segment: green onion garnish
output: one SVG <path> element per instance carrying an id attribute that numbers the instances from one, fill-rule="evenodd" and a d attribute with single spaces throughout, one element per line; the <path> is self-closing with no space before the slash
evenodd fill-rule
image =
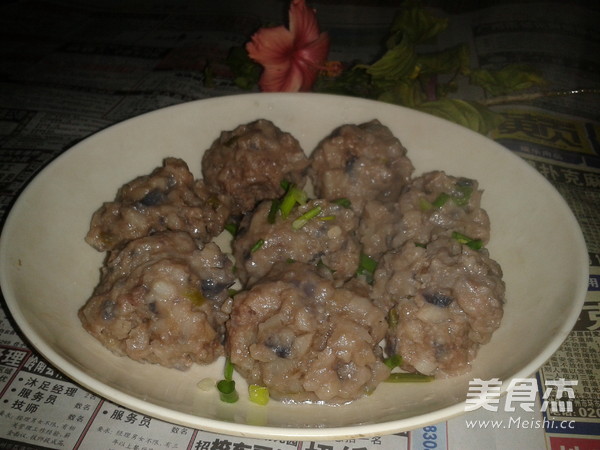
<path id="1" fill-rule="evenodd" d="M 466 245 L 470 248 L 474 250 L 480 250 L 483 246 L 483 241 L 480 239 L 474 239 L 467 236 L 459 232 L 453 231 L 451 237 L 460 243 Z"/>
<path id="2" fill-rule="evenodd" d="M 443 193 L 439 194 L 437 198 L 432 202 L 432 206 L 436 208 L 440 208 L 451 198 L 448 194 L 441 192 Z"/>
<path id="3" fill-rule="evenodd" d="M 233 223 L 229 223 L 224 226 L 224 228 L 234 237 L 235 237 L 238 231 L 238 225 Z"/>
<path id="4" fill-rule="evenodd" d="M 473 192 L 472 186 L 456 184 L 456 189 L 454 194 L 453 192 L 452 199 L 456 205 L 461 206 L 467 205 L 469 201 Z"/>
<path id="5" fill-rule="evenodd" d="M 378 264 L 376 260 L 365 254 L 361 252 L 359 260 L 359 263 L 356 274 L 358 276 L 364 275 L 366 279 L 367 283 L 372 284 L 374 280 L 373 276 Z"/>
<path id="6" fill-rule="evenodd" d="M 234 367 L 229 358 L 226 358 L 224 370 L 224 379 L 220 380 L 216 385 L 220 395 L 220 399 L 224 402 L 229 403 L 235 403 L 239 398 L 238 394 L 235 387 L 235 381 L 232 379 L 233 375 Z"/>
<path id="7" fill-rule="evenodd" d="M 256 384 L 252 384 L 248 386 L 249 399 L 254 403 L 261 405 L 266 405 L 269 400 L 269 393 L 268 388 Z"/>
<path id="8" fill-rule="evenodd" d="M 388 314 L 387 317 L 388 326 L 391 328 L 395 328 L 398 324 L 399 320 L 398 311 L 395 309 L 391 309 Z"/>
<path id="9" fill-rule="evenodd" d="M 281 202 L 279 199 L 274 199 L 272 202 L 271 207 L 269 211 L 267 219 L 269 224 L 274 224 L 276 219 L 277 213 L 278 212 L 280 208 Z"/>
<path id="10" fill-rule="evenodd" d="M 399 372 L 397 373 L 393 373 L 389 375 L 389 377 L 384 381 L 389 382 L 397 383 L 402 382 L 428 382 L 433 381 L 435 377 L 416 373 L 403 373 Z"/>
<path id="11" fill-rule="evenodd" d="M 253 253 L 259 249 L 263 246 L 265 242 L 264 239 L 260 239 L 256 241 L 256 242 L 252 247 L 250 250 L 251 253 Z"/>
<path id="12" fill-rule="evenodd" d="M 235 387 L 235 381 L 231 380 L 220 380 L 217 384 L 217 388 L 220 394 L 220 398 L 223 402 L 230 403 L 235 403 L 239 398 L 238 394 Z"/>
<path id="13" fill-rule="evenodd" d="M 315 207 L 306 212 L 300 216 L 292 222 L 292 226 L 295 230 L 299 230 L 301 228 L 311 219 L 317 216 L 322 210 L 320 206 L 315 206 Z"/>
<path id="14" fill-rule="evenodd" d="M 226 358 L 224 369 L 224 376 L 225 380 L 232 380 L 233 375 L 234 371 L 234 366 L 231 362 L 230 358 Z"/>
<path id="15" fill-rule="evenodd" d="M 292 183 L 286 180 L 282 180 L 280 183 L 280 187 L 286 192 Z"/>
<path id="16" fill-rule="evenodd" d="M 287 218 L 296 204 L 304 205 L 307 201 L 307 197 L 306 193 L 302 190 L 298 188 L 293 184 L 290 184 L 285 195 L 281 200 L 279 209 L 281 212 L 283 219 Z"/>
<path id="17" fill-rule="evenodd" d="M 332 203 L 336 204 L 343 207 L 347 209 L 351 207 L 351 202 L 349 199 L 345 198 L 338 198 L 340 199 L 333 200 Z"/>
<path id="18" fill-rule="evenodd" d="M 420 198 L 419 201 L 419 208 L 423 211 L 427 211 L 433 208 L 433 204 L 424 198 Z"/>
<path id="19" fill-rule="evenodd" d="M 402 356 L 396 354 L 384 359 L 384 363 L 391 369 L 393 369 L 400 366 L 401 365 L 403 361 Z"/>

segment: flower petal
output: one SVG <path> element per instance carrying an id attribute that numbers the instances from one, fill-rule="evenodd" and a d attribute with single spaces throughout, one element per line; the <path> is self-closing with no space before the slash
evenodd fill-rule
<path id="1" fill-rule="evenodd" d="M 302 47 L 311 41 L 316 40 L 319 36 L 319 30 L 315 11 L 307 7 L 305 0 L 293 0 L 290 6 L 289 13 L 289 27 L 294 39 L 296 47 Z"/>
<path id="2" fill-rule="evenodd" d="M 321 33 L 318 38 L 308 43 L 302 47 L 296 47 L 295 55 L 295 59 L 301 60 L 317 68 L 322 68 L 322 67 L 327 59 L 330 47 L 330 39 L 328 33 Z"/>
<path id="3" fill-rule="evenodd" d="M 300 90 L 303 82 L 303 73 L 291 64 L 286 65 L 270 66 L 265 66 L 264 70 L 259 81 L 259 87 L 264 92 L 296 92 Z"/>
<path id="4" fill-rule="evenodd" d="M 330 41 L 327 33 L 322 33 L 317 40 L 312 42 L 304 48 L 297 51 L 297 57 L 293 63 L 302 73 L 302 83 L 300 89 L 302 91 L 309 91 L 315 82 L 319 71 L 324 68 L 324 66 L 329 50 Z"/>
<path id="5" fill-rule="evenodd" d="M 280 64 L 290 59 L 294 44 L 294 39 L 292 33 L 283 26 L 264 28 L 260 29 L 252 36 L 251 41 L 246 45 L 246 49 L 250 58 L 263 65 L 276 64 Z"/>

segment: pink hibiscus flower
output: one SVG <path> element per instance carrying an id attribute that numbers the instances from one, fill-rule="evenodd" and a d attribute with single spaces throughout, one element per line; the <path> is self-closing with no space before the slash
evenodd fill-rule
<path id="1" fill-rule="evenodd" d="M 319 32 L 315 11 L 307 7 L 304 0 L 292 0 L 289 11 L 289 30 L 282 26 L 261 29 L 252 36 L 252 40 L 246 46 L 249 56 L 264 67 L 259 83 L 261 90 L 267 92 L 285 92 L 308 91 L 312 88 L 319 70 L 323 69 L 329 49 L 330 41 L 328 34 Z"/>

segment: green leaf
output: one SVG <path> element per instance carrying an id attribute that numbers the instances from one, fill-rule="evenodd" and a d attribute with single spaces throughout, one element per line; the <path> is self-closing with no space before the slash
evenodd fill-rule
<path id="1" fill-rule="evenodd" d="M 512 92 L 527 89 L 546 84 L 545 80 L 541 74 L 533 68 L 527 65 L 513 64 L 498 70 L 477 69 L 472 71 L 470 75 L 470 82 L 475 85 L 482 87 L 489 96 L 497 96 L 506 95 Z"/>
<path id="2" fill-rule="evenodd" d="M 420 75 L 425 75 L 440 74 L 444 73 L 448 74 L 453 73 L 468 74 L 470 71 L 470 52 L 467 44 L 460 44 L 453 47 L 437 52 L 419 54 L 417 62 L 420 69 Z"/>
<path id="3" fill-rule="evenodd" d="M 372 78 L 366 71 L 366 66 L 355 66 L 348 70 L 346 70 L 339 76 L 334 78 L 319 76 L 313 88 L 315 92 L 354 96 L 365 98 L 376 98 L 379 93 L 379 87 L 372 85 Z"/>
<path id="4" fill-rule="evenodd" d="M 393 47 L 400 41 L 405 39 L 414 44 L 425 42 L 433 38 L 446 29 L 448 25 L 448 19 L 433 16 L 428 10 L 422 7 L 416 2 L 407 2 L 405 7 L 397 14 L 392 24 L 388 41 L 388 47 Z"/>
<path id="5" fill-rule="evenodd" d="M 487 134 L 498 126 L 503 119 L 501 115 L 480 104 L 457 99 L 448 98 L 444 98 L 439 100 L 424 103 L 416 107 L 415 109 L 446 119 L 464 126 L 482 134 Z"/>
<path id="6" fill-rule="evenodd" d="M 243 47 L 232 47 L 225 61 L 228 66 L 234 75 L 234 83 L 240 88 L 249 90 L 253 88 L 258 82 L 262 70 L 260 65 L 251 60 L 245 48 Z"/>
<path id="7" fill-rule="evenodd" d="M 409 79 L 411 80 L 404 79 L 397 82 L 390 86 L 379 95 L 377 99 L 385 102 L 410 107 L 414 107 L 423 102 L 425 98 L 420 85 L 416 79 Z"/>
<path id="8" fill-rule="evenodd" d="M 366 66 L 366 72 L 375 79 L 392 80 L 398 80 L 404 78 L 409 78 L 415 74 L 417 57 L 413 46 L 409 44 L 406 40 L 402 40 L 399 44 L 390 49 L 378 60 L 369 66 Z"/>

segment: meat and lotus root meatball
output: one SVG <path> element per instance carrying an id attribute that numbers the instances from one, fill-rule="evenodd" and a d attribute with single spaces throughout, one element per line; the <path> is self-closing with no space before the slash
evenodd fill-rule
<path id="1" fill-rule="evenodd" d="M 261 202 L 252 215 L 247 215 L 240 225 L 240 229 L 232 245 L 238 277 L 244 286 L 253 284 L 269 272 L 272 266 L 291 260 L 319 265 L 325 270 L 330 271 L 336 280 L 344 281 L 354 275 L 359 264 L 360 246 L 354 233 L 358 225 L 358 220 L 353 210 L 326 200 L 316 199 L 295 207 L 287 217 L 283 218 L 281 214 L 271 215 L 272 201 Z"/>
<path id="2" fill-rule="evenodd" d="M 387 350 L 390 355 L 400 355 L 404 363 L 404 369 L 442 378 L 458 375 L 470 371 L 470 363 L 475 357 L 480 345 L 487 343 L 494 332 L 500 325 L 503 314 L 505 287 L 500 266 L 488 256 L 486 249 L 474 250 L 452 238 L 439 238 L 424 247 L 413 241 L 408 241 L 398 250 L 387 253 L 380 262 L 374 276 L 373 296 L 377 304 L 391 308 L 388 314 L 389 331 L 387 337 Z"/>
<path id="3" fill-rule="evenodd" d="M 456 231 L 473 240 L 479 240 L 484 244 L 488 243 L 490 236 L 490 222 L 486 211 L 480 207 L 482 193 L 476 180 L 448 175 L 442 171 L 433 171 L 413 179 L 405 188 L 397 204 L 397 210 L 400 216 L 396 232 L 392 239 L 392 247 L 398 247 L 408 240 L 412 240 L 424 244 L 441 236 L 449 236 Z"/>
<path id="4" fill-rule="evenodd" d="M 349 124 L 341 126 L 320 142 L 311 155 L 311 177 L 317 197 L 333 200 L 347 197 L 356 211 L 361 211 L 365 203 L 371 200 L 396 201 L 403 187 L 409 180 L 414 168 L 407 155 L 407 150 L 388 128 L 376 120 L 357 125 Z"/>
<path id="5" fill-rule="evenodd" d="M 101 278 L 91 297 L 79 311 L 79 316 L 84 328 L 106 347 L 118 355 L 127 356 L 136 361 L 159 364 L 166 367 L 187 370 L 193 363 L 206 364 L 224 354 L 223 344 L 225 332 L 225 325 L 231 306 L 228 288 L 233 284 L 232 263 L 213 242 L 199 248 L 196 241 L 185 232 L 163 232 L 131 241 L 122 250 L 111 252 L 101 272 Z"/>
<path id="6" fill-rule="evenodd" d="M 100 251 L 112 250 L 121 247 L 129 241 L 160 231 L 185 231 L 203 242 L 207 242 L 222 231 L 230 213 L 228 198 L 208 191 L 202 180 L 195 180 L 186 163 L 181 159 L 169 157 L 165 159 L 162 166 L 155 169 L 151 174 L 138 177 L 120 188 L 114 201 L 105 203 L 94 213 L 86 239 L 87 243 Z"/>
<path id="7" fill-rule="evenodd" d="M 303 187 L 306 181 L 309 161 L 298 141 L 290 134 L 281 130 L 268 120 L 262 119 L 239 126 L 231 131 L 224 131 L 205 153 L 202 162 L 202 174 L 207 185 L 216 192 L 224 193 L 232 198 L 232 215 L 239 215 L 251 211 L 260 200 L 278 198 L 284 191 L 280 184 L 284 181 Z"/>
<path id="8" fill-rule="evenodd" d="M 411 239 L 423 244 L 442 236 L 449 236 L 457 232 L 463 234 L 465 239 L 478 240 L 484 245 L 490 240 L 490 224 L 488 215 L 480 205 L 482 193 L 478 186 L 478 182 L 469 178 L 450 176 L 442 171 L 432 171 L 415 178 L 406 185 L 397 202 L 388 202 L 372 201 L 366 204 L 361 214 L 358 235 L 365 254 L 377 258 L 391 248 L 398 248 L 405 242 Z"/>
<path id="9" fill-rule="evenodd" d="M 249 382 L 267 387 L 271 396 L 279 400 L 299 402 L 308 401 L 334 403 L 344 403 L 361 397 L 372 392 L 378 384 L 389 376 L 390 370 L 382 361 L 382 349 L 378 344 L 386 332 L 385 312 L 373 304 L 370 299 L 345 288 L 335 288 L 331 280 L 318 275 L 314 267 L 301 263 L 287 263 L 286 267 L 276 266 L 271 273 L 251 288 L 236 294 L 230 320 L 227 325 L 228 335 L 228 353 L 237 371 Z"/>

